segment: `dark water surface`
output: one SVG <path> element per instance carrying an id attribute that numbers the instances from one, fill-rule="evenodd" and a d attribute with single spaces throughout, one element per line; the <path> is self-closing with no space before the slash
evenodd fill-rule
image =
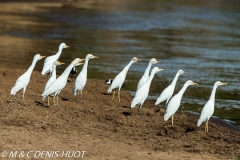
<path id="1" fill-rule="evenodd" d="M 68 64 L 76 57 L 84 58 L 88 52 L 100 57 L 100 59 L 91 60 L 89 64 L 88 78 L 104 79 L 114 78 L 134 56 L 140 58 L 143 62 L 133 64 L 129 71 L 125 82 L 126 86 L 125 90 L 129 91 L 134 95 L 138 81 L 142 75 L 151 57 L 161 61 L 157 66 L 166 70 L 156 74 L 153 80 L 150 91 L 149 99 L 155 100 L 165 87 L 169 85 L 178 70 L 181 69 L 188 73 L 180 76 L 176 88 L 175 93 L 179 92 L 185 81 L 190 79 L 200 84 L 197 86 L 190 86 L 183 96 L 181 107 L 190 112 L 200 113 L 204 105 L 209 98 L 214 82 L 218 80 L 230 84 L 227 86 L 220 86 L 217 90 L 214 116 L 225 120 L 237 126 L 240 126 L 240 97 L 239 93 L 240 53 L 240 1 L 230 0 L 226 0 L 210 2 L 206 1 L 149 1 L 140 0 L 131 2 L 123 1 L 107 1 L 104 3 L 92 3 L 96 7 L 84 8 L 79 7 L 73 8 L 68 6 L 64 7 L 45 7 L 43 12 L 13 14 L 29 18 L 34 22 L 40 23 L 34 27 L 28 23 L 8 28 L 2 27 L 1 35 L 32 39 L 33 41 L 41 39 L 41 43 L 35 45 L 25 52 L 29 52 L 28 58 L 17 57 L 13 54 L 12 56 L 2 58 L 2 65 L 7 64 L 12 67 L 27 68 L 31 62 L 33 55 L 37 53 L 44 55 L 48 55 L 55 54 L 60 43 L 64 42 L 71 47 L 64 50 L 59 60 Z M 64 70 L 66 66 L 60 66 L 58 72 L 59 75 Z M 36 66 L 36 70 L 41 71 L 42 67 L 41 64 Z M 9 63 L 9 61 L 18 62 L 20 63 Z"/>

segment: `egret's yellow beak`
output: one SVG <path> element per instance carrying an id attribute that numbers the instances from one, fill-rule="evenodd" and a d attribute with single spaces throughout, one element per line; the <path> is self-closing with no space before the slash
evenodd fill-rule
<path id="1" fill-rule="evenodd" d="M 187 74 L 187 72 L 183 71 L 183 74 Z"/>
<path id="2" fill-rule="evenodd" d="M 60 62 L 58 63 L 61 65 L 66 63 Z"/>
<path id="3" fill-rule="evenodd" d="M 47 57 L 45 56 L 41 56 L 41 58 Z"/>
<path id="4" fill-rule="evenodd" d="M 71 48 L 68 46 L 64 47 L 67 48 Z"/>
<path id="5" fill-rule="evenodd" d="M 85 63 L 77 63 L 77 65 L 81 65 Z"/>
<path id="6" fill-rule="evenodd" d="M 160 63 L 160 61 L 155 61 L 155 63 Z"/>
<path id="7" fill-rule="evenodd" d="M 157 69 L 160 71 L 165 70 L 163 69 L 159 69 L 161 68 Z"/>
<path id="8" fill-rule="evenodd" d="M 221 85 L 229 85 L 226 83 L 221 83 Z"/>
<path id="9" fill-rule="evenodd" d="M 141 62 L 141 60 L 139 59 L 137 59 L 137 62 Z"/>
<path id="10" fill-rule="evenodd" d="M 79 63 L 80 62 L 85 61 L 85 59 L 80 59 Z"/>
<path id="11" fill-rule="evenodd" d="M 92 57 L 94 58 L 98 58 L 100 57 L 94 56 Z"/>
<path id="12" fill-rule="evenodd" d="M 193 82 L 192 85 L 198 85 L 198 83 Z"/>

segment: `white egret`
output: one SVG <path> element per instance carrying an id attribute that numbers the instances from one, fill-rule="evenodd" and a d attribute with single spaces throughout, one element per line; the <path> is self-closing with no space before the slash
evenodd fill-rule
<path id="1" fill-rule="evenodd" d="M 45 59 L 43 69 L 41 73 L 43 75 L 45 75 L 47 73 L 52 73 L 52 67 L 54 63 L 54 62 L 58 60 L 62 52 L 62 49 L 64 48 L 68 48 L 70 47 L 65 44 L 66 43 L 61 43 L 59 46 L 58 52 L 54 55 L 50 56 L 49 56 Z"/>
<path id="2" fill-rule="evenodd" d="M 183 74 L 187 73 L 182 70 L 179 70 L 176 74 L 171 84 L 166 88 L 165 88 L 158 98 L 155 104 L 156 105 L 157 105 L 162 102 L 166 100 L 167 100 L 166 103 L 166 105 L 164 106 L 166 106 L 169 100 L 172 96 L 173 95 L 176 84 L 178 77 L 182 74 Z"/>
<path id="3" fill-rule="evenodd" d="M 114 90 L 113 95 L 112 101 L 114 98 L 115 91 L 118 87 L 119 90 L 118 91 L 118 98 L 120 103 L 120 90 L 122 86 L 122 85 L 124 82 L 128 71 L 131 65 L 136 62 L 140 62 L 140 59 L 139 59 L 135 57 L 134 56 L 127 66 L 125 66 L 125 67 L 114 79 L 108 90 L 108 94 L 109 93 L 113 92 L 111 91 Z"/>
<path id="4" fill-rule="evenodd" d="M 96 56 L 94 56 L 91 54 L 87 54 L 85 58 L 85 62 L 83 66 L 82 70 L 77 77 L 75 81 L 73 91 L 73 95 L 76 96 L 77 100 L 78 103 L 78 95 L 81 94 L 81 101 L 82 99 L 82 91 L 84 88 L 86 84 L 87 80 L 87 73 L 88 61 L 91 59 L 100 58 Z"/>
<path id="5" fill-rule="evenodd" d="M 155 64 L 159 62 L 158 60 L 157 62 L 155 58 L 153 58 L 151 59 L 150 60 L 146 69 L 143 75 L 139 81 L 137 86 L 137 90 L 148 80 L 150 71 L 152 64 Z"/>
<path id="6" fill-rule="evenodd" d="M 137 91 L 134 98 L 131 103 L 131 108 L 133 108 L 137 105 L 139 105 L 139 114 L 142 115 L 141 109 L 143 104 L 146 99 L 148 95 L 151 82 L 155 74 L 156 73 L 165 69 L 161 69 L 157 67 L 154 67 L 151 72 L 150 76 L 147 80 Z"/>
<path id="7" fill-rule="evenodd" d="M 166 112 L 164 116 L 164 120 L 166 121 L 168 120 L 171 115 L 172 117 L 172 127 L 173 125 L 173 117 L 175 113 L 178 109 L 180 105 L 183 94 L 189 85 L 197 85 L 197 83 L 195 83 L 190 80 L 189 80 L 186 82 L 185 83 L 182 89 L 174 96 L 173 96 L 167 105 L 167 107 Z"/>
<path id="8" fill-rule="evenodd" d="M 30 80 L 31 75 L 34 68 L 36 64 L 36 62 L 40 60 L 46 56 L 41 56 L 40 54 L 36 54 L 34 57 L 31 65 L 25 73 L 18 78 L 14 86 L 11 90 L 10 94 L 13 95 L 15 95 L 17 92 L 19 95 L 20 90 L 23 89 L 23 101 L 25 105 L 25 103 L 24 96 L 26 88 Z"/>
<path id="9" fill-rule="evenodd" d="M 58 96 L 62 89 L 66 86 L 68 77 L 72 68 L 75 66 L 77 66 L 82 64 L 84 64 L 79 62 L 83 61 L 83 59 L 77 58 L 76 59 L 71 62 L 71 63 L 57 79 L 49 85 L 49 86 L 42 94 L 42 99 L 44 100 L 46 96 L 52 95 L 53 93 L 54 97 L 53 99 L 54 101 L 54 107 L 57 107 L 59 105 L 58 100 Z"/>
<path id="10" fill-rule="evenodd" d="M 64 63 L 57 61 L 55 62 L 54 63 L 51 76 L 45 86 L 44 91 L 48 88 L 50 84 L 56 80 L 56 67 L 59 65 L 65 64 Z M 49 98 L 50 98 L 48 95 L 48 105 L 50 105 Z"/>
<path id="11" fill-rule="evenodd" d="M 202 110 L 201 115 L 197 123 L 197 126 L 200 127 L 200 125 L 203 123 L 201 122 L 206 122 L 205 125 L 205 132 L 208 132 L 208 122 L 210 118 L 213 114 L 214 112 L 215 96 L 216 90 L 218 86 L 227 85 L 227 83 L 223 83 L 219 81 L 215 82 L 215 83 L 213 87 L 213 89 L 211 93 L 210 98 L 205 105 Z"/>

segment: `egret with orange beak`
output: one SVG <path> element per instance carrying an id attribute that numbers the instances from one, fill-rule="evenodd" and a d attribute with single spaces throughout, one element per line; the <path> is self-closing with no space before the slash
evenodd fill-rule
<path id="1" fill-rule="evenodd" d="M 44 100 L 46 96 L 48 96 L 53 94 L 54 96 L 53 101 L 54 99 L 54 107 L 58 107 L 59 105 L 58 96 L 63 88 L 66 86 L 68 77 L 72 68 L 75 66 L 77 66 L 82 64 L 84 64 L 79 62 L 83 61 L 82 59 L 78 58 L 76 58 L 76 59 L 72 61 L 72 62 L 64 71 L 55 81 L 51 83 L 47 89 L 42 93 L 42 99 Z"/>
<path id="2" fill-rule="evenodd" d="M 109 93 L 113 92 L 111 91 L 114 90 L 113 95 L 112 101 L 113 99 L 114 101 L 114 97 L 115 91 L 118 87 L 118 99 L 120 103 L 120 90 L 122 86 L 122 85 L 124 82 L 128 71 L 131 65 L 136 62 L 140 62 L 141 60 L 135 57 L 134 56 L 126 67 L 125 65 L 125 67 L 114 79 L 108 90 L 108 94 Z"/>
<path id="3" fill-rule="evenodd" d="M 18 78 L 14 86 L 11 90 L 10 94 L 13 95 L 18 94 L 18 98 L 19 97 L 19 93 L 22 88 L 23 91 L 23 102 L 25 106 L 25 103 L 24 96 L 26 89 L 26 88 L 30 80 L 32 72 L 37 62 L 38 61 L 45 57 L 46 56 L 41 56 L 40 54 L 36 54 L 34 57 L 31 65 L 25 73 Z"/>
<path id="4" fill-rule="evenodd" d="M 213 87 L 213 89 L 211 93 L 210 98 L 205 105 L 202 110 L 201 115 L 197 123 L 197 126 L 200 127 L 200 125 L 203 123 L 201 122 L 206 122 L 205 125 L 205 132 L 208 132 L 208 122 L 210 118 L 213 114 L 214 112 L 215 96 L 216 90 L 218 86 L 228 85 L 226 84 L 228 83 L 223 83 L 219 81 L 215 82 L 215 83 Z"/>
<path id="5" fill-rule="evenodd" d="M 172 127 L 173 125 L 173 117 L 175 113 L 178 109 L 180 105 L 182 97 L 184 93 L 188 86 L 193 85 L 197 85 L 199 84 L 192 82 L 194 81 L 189 80 L 186 82 L 185 83 L 181 90 L 174 96 L 173 97 L 169 102 L 167 105 L 167 107 L 166 112 L 164 116 L 164 120 L 167 121 L 172 115 Z"/>
<path id="6" fill-rule="evenodd" d="M 44 91 L 48 88 L 50 84 L 56 80 L 56 67 L 59 65 L 66 64 L 58 61 L 57 61 L 55 62 L 54 63 L 51 76 L 45 86 Z M 50 96 L 48 96 L 48 105 L 50 105 L 49 98 L 50 100 Z M 52 97 L 54 96 L 52 95 L 51 95 Z"/>
<path id="7" fill-rule="evenodd" d="M 58 60 L 62 52 L 62 49 L 64 48 L 68 48 L 70 47 L 65 44 L 65 43 L 61 43 L 59 46 L 58 52 L 54 55 L 50 56 L 47 57 L 44 62 L 43 69 L 41 73 L 43 75 L 45 75 L 47 73 L 51 74 L 52 72 L 52 67 L 54 63 L 54 62 Z"/>
<path id="8" fill-rule="evenodd" d="M 78 98 L 79 95 L 81 95 L 81 102 L 83 102 L 82 96 L 82 92 L 86 84 L 87 80 L 87 73 L 88 61 L 91 59 L 100 58 L 96 56 L 94 56 L 91 54 L 87 54 L 85 58 L 85 62 L 83 66 L 82 70 L 77 77 L 75 81 L 73 91 L 73 95 L 76 96 L 77 102 L 79 101 Z"/>

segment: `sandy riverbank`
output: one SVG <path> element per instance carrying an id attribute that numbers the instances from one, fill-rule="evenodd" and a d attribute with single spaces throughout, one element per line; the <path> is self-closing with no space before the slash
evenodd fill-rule
<path id="1" fill-rule="evenodd" d="M 209 133 L 204 133 L 204 124 L 199 129 L 196 125 L 198 116 L 194 115 L 177 113 L 175 117 L 175 126 L 171 127 L 171 121 L 165 122 L 163 120 L 164 109 L 156 107 L 152 101 L 146 101 L 143 107 L 143 117 L 138 117 L 137 108 L 129 109 L 132 97 L 129 93 L 122 91 L 122 101 L 120 105 L 115 101 L 111 101 L 111 95 L 106 94 L 108 86 L 104 84 L 104 80 L 99 80 L 89 79 L 83 93 L 84 95 L 84 104 L 76 103 L 75 98 L 71 94 L 73 83 L 69 82 L 64 90 L 63 90 L 59 108 L 48 107 L 46 102 L 42 101 L 40 96 L 42 92 L 47 79 L 38 72 L 34 71 L 29 85 L 26 92 L 26 106 L 23 106 L 21 100 L 17 101 L 17 96 L 11 96 L 9 93 L 16 80 L 25 70 L 1 68 L 0 73 L 1 88 L 0 93 L 1 98 L 0 103 L 0 126 L 1 130 L 0 151 L 21 150 L 29 151 L 30 150 L 58 150 L 62 151 L 67 150 L 86 150 L 85 158 L 88 159 L 220 159 L 233 159 L 240 156 L 240 138 L 239 131 L 232 130 L 215 123 L 210 123 Z"/>

